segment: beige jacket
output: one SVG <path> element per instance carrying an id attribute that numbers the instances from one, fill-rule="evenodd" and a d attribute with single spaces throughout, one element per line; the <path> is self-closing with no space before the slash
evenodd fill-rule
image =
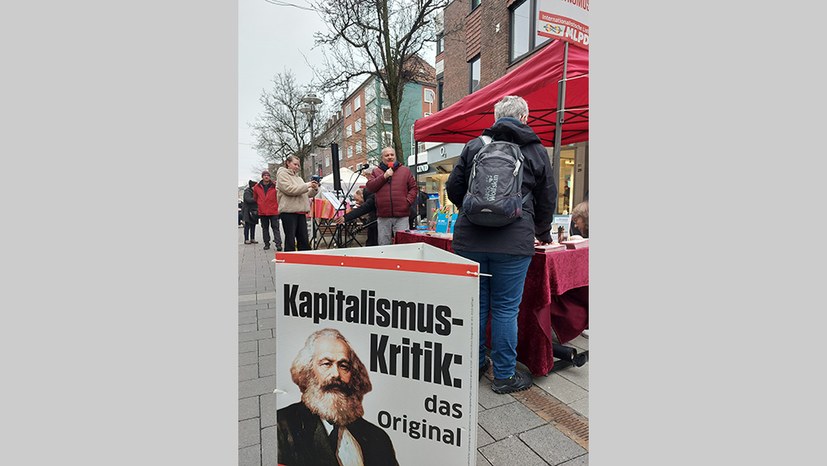
<path id="1" fill-rule="evenodd" d="M 280 167 L 277 172 L 277 197 L 280 213 L 305 213 L 309 211 L 310 205 L 309 197 L 315 196 L 318 190 L 316 189 L 310 189 L 306 182 L 299 176 L 286 167 Z"/>

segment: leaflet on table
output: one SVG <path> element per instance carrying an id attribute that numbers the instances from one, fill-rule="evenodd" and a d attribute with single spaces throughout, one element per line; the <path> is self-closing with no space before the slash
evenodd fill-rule
<path id="1" fill-rule="evenodd" d="M 547 252 L 564 250 L 567 248 L 565 244 L 555 243 L 543 245 L 535 244 L 535 251 L 540 252 Z"/>
<path id="2" fill-rule="evenodd" d="M 448 233 L 448 218 L 447 214 L 442 213 L 438 213 L 436 222 L 435 231 L 439 233 Z"/>
<path id="3" fill-rule="evenodd" d="M 579 239 L 563 241 L 561 244 L 565 246 L 565 247 L 569 249 L 573 249 L 588 248 L 589 246 L 588 238 L 583 239 Z"/>
<path id="4" fill-rule="evenodd" d="M 554 215 L 553 220 L 551 226 L 551 235 L 554 242 L 558 242 L 558 228 L 562 226 L 563 228 L 563 234 L 564 238 L 568 238 L 570 234 L 571 215 Z"/>

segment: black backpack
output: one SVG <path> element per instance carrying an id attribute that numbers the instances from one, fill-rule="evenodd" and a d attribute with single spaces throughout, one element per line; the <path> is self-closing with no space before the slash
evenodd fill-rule
<path id="1" fill-rule="evenodd" d="M 514 222 L 522 216 L 522 204 L 532 196 L 529 192 L 524 199 L 521 193 L 524 157 L 518 144 L 505 141 L 493 141 L 487 136 L 481 136 L 484 145 L 474 157 L 469 178 L 467 192 L 463 200 L 462 211 L 469 221 L 477 225 L 491 227 L 501 227 Z"/>

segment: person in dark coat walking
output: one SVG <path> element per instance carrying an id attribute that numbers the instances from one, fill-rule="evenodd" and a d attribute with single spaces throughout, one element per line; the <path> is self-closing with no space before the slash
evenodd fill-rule
<path id="1" fill-rule="evenodd" d="M 523 204 L 521 217 L 512 223 L 501 227 L 480 226 L 471 222 L 461 209 L 455 226 L 452 245 L 454 253 L 480 263 L 480 371 L 486 371 L 489 363 L 486 357 L 486 323 L 491 318 L 491 359 L 494 375 L 492 389 L 495 393 L 502 394 L 528 389 L 532 384 L 531 374 L 516 370 L 517 320 L 526 274 L 535 250 L 535 237 L 542 243 L 551 243 L 550 228 L 556 205 L 556 189 L 548 152 L 532 129 L 526 124 L 529 113 L 527 102 L 519 96 L 506 96 L 494 106 L 495 124 L 482 132 L 496 141 L 506 141 L 518 144 L 524 157 L 521 191 L 525 200 L 528 193 L 532 194 Z M 454 205 L 461 206 L 468 188 L 468 183 L 474 157 L 483 146 L 481 138 L 475 138 L 466 144 L 447 182 L 446 189 L 449 198 Z"/>
<path id="2" fill-rule="evenodd" d="M 248 185 L 243 194 L 243 201 L 241 214 L 244 225 L 244 244 L 255 244 L 259 243 L 255 239 L 255 228 L 258 221 L 258 205 L 255 199 L 253 190 L 256 184 L 254 180 L 249 180 Z"/>

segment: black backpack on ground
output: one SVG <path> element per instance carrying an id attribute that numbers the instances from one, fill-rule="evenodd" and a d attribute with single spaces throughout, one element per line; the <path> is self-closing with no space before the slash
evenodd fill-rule
<path id="1" fill-rule="evenodd" d="M 532 196 L 530 192 L 524 198 L 521 193 L 524 157 L 518 145 L 507 141 L 493 141 L 487 136 L 480 136 L 483 146 L 474 157 L 471 167 L 467 192 L 463 200 L 462 209 L 465 216 L 473 223 L 480 226 L 495 227 L 505 226 L 522 217 L 522 204 Z"/>

